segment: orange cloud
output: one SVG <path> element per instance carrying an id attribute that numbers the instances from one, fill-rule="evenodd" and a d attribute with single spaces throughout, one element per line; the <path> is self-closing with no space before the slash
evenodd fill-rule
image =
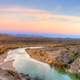
<path id="1" fill-rule="evenodd" d="M 45 11 L 34 9 L 22 8 L 18 7 L 15 7 L 11 8 L 0 8 L 0 30 L 15 31 L 30 32 L 45 33 L 56 33 L 71 34 L 80 34 L 80 17 L 74 16 L 65 16 L 51 13 L 47 11 Z"/>

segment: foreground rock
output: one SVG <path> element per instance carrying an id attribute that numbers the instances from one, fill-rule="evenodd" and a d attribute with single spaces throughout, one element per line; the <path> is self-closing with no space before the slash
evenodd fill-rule
<path id="1" fill-rule="evenodd" d="M 37 79 L 33 79 L 30 77 L 29 76 L 29 75 L 18 74 L 18 73 L 8 70 L 6 70 L 0 69 L 0 80 L 39 80 Z"/>

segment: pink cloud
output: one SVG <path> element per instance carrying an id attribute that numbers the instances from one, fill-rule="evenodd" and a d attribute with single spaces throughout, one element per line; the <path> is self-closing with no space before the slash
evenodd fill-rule
<path id="1" fill-rule="evenodd" d="M 51 13 L 47 11 L 40 10 L 34 9 L 25 8 L 21 7 L 13 7 L 9 8 L 8 6 L 8 8 L 4 7 L 0 7 L 0 30 L 12 31 L 25 32 L 30 32 L 45 33 L 56 33 L 71 34 L 80 34 L 80 17 L 72 16 L 67 16 L 55 14 Z M 36 19 L 35 21 L 33 18 L 33 17 Z M 27 19 L 31 18 L 30 19 L 30 20 Z"/>

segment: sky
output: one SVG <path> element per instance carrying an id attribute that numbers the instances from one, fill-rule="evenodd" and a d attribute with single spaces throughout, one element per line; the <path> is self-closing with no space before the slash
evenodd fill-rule
<path id="1" fill-rule="evenodd" d="M 80 0 L 0 0 L 0 32 L 19 32 L 17 33 L 24 32 L 38 33 L 55 34 L 63 34 L 74 35 L 78 34 L 79 36 L 80 32 Z"/>

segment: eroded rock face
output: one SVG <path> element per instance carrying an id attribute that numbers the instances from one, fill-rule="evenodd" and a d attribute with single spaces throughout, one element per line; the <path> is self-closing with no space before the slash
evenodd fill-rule
<path id="1" fill-rule="evenodd" d="M 76 59 L 70 66 L 70 71 L 73 73 L 80 73 L 80 57 Z"/>
<path id="2" fill-rule="evenodd" d="M 26 50 L 31 57 L 37 60 L 50 64 L 53 62 L 53 57 L 49 52 L 44 49 L 26 49 Z"/>
<path id="3" fill-rule="evenodd" d="M 0 80 L 34 80 L 36 79 L 32 79 L 30 76 L 29 78 L 29 75 L 18 74 L 18 73 L 8 70 L 6 70 L 0 69 Z"/>

